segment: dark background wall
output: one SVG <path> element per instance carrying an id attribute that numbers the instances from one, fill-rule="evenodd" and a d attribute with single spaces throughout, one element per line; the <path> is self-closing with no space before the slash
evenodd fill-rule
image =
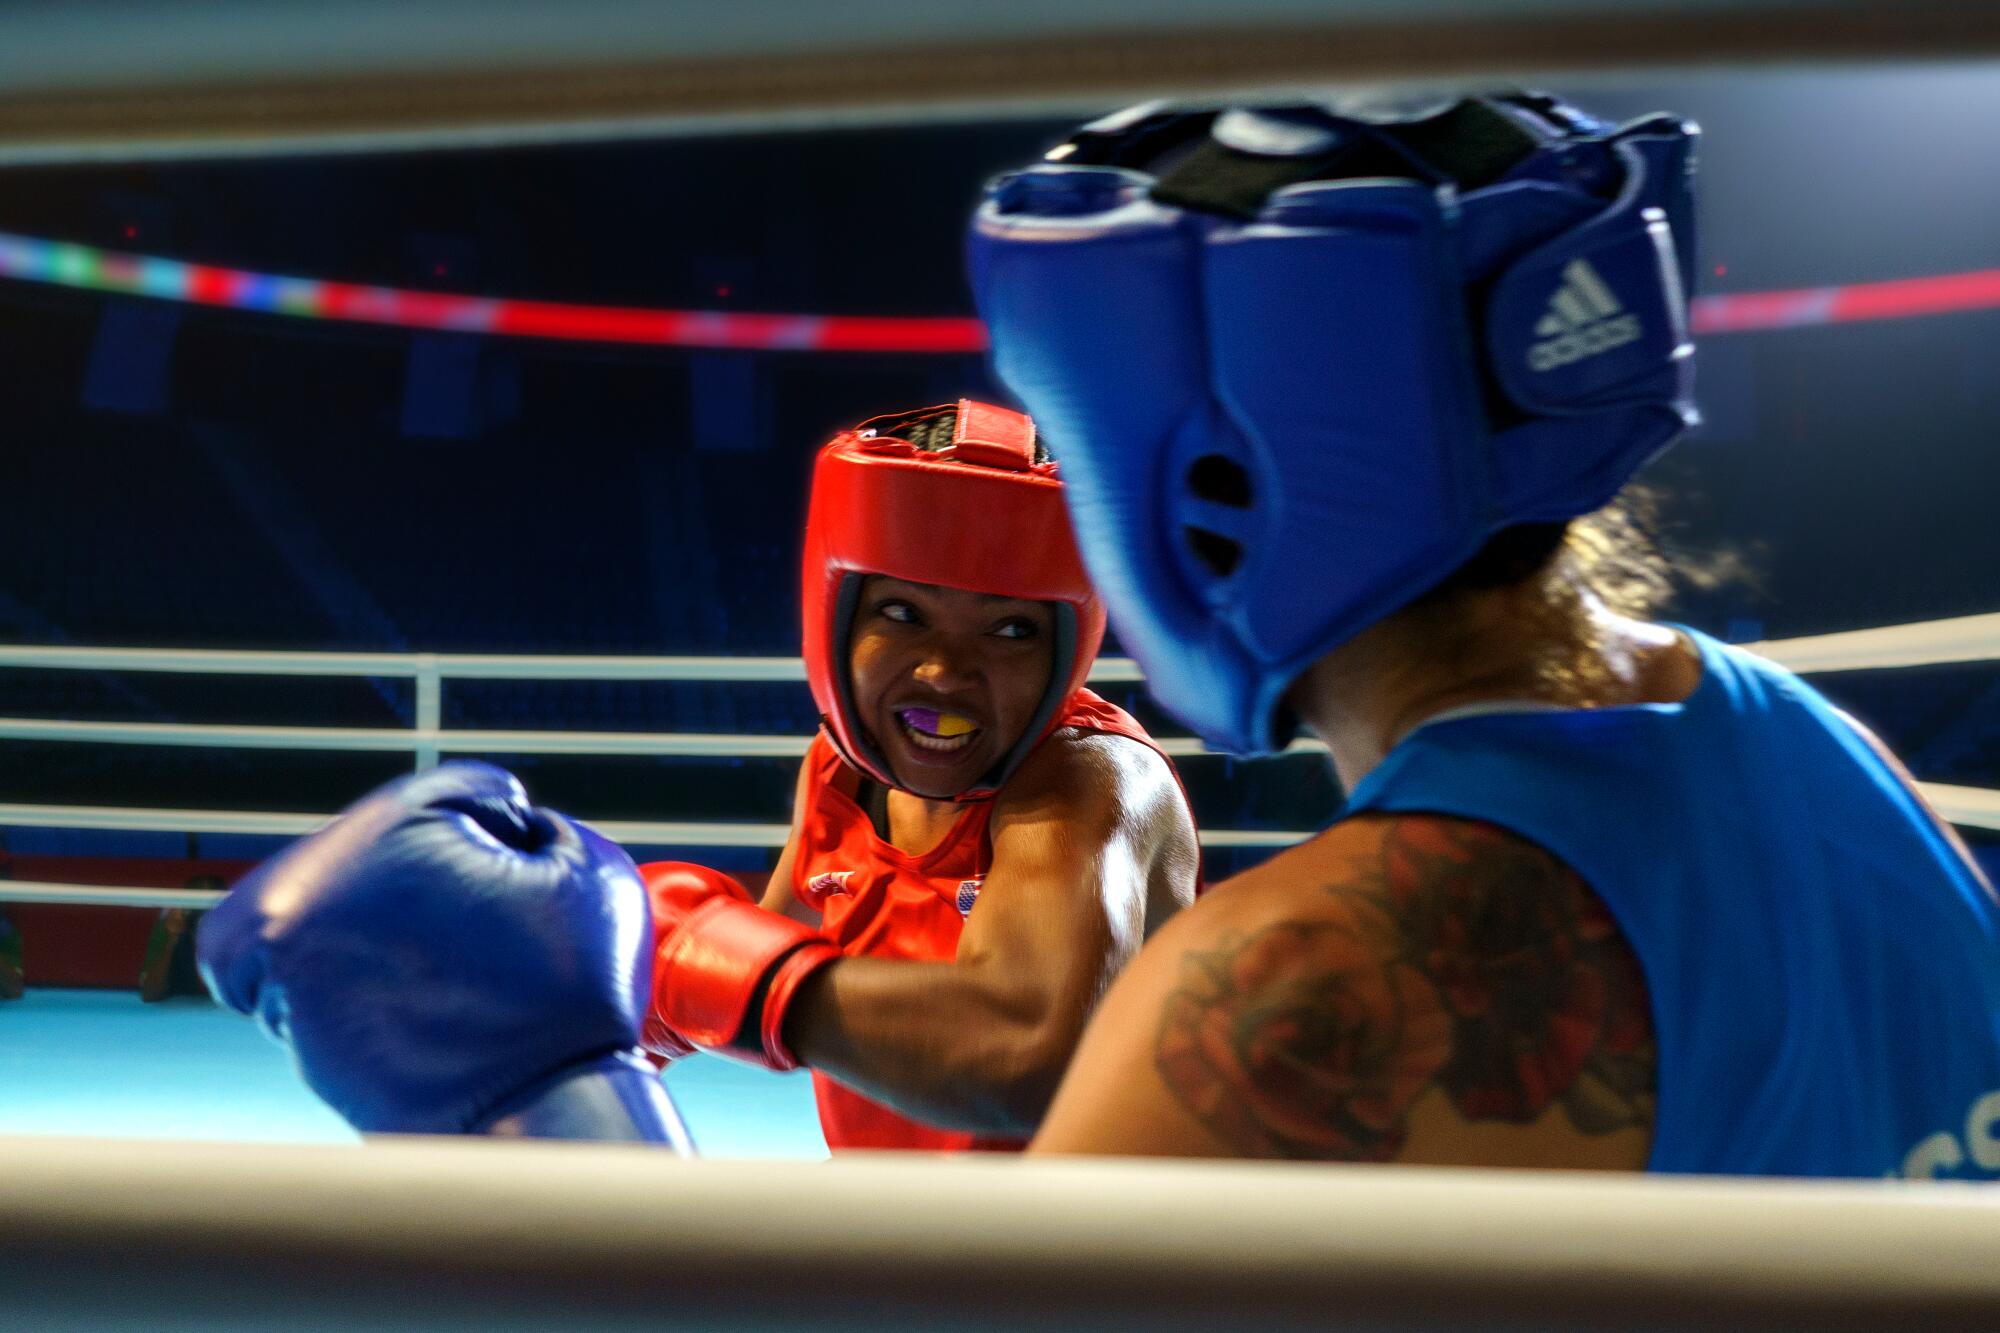
<path id="1" fill-rule="evenodd" d="M 884 410 L 999 390 L 978 357 L 693 351 L 508 340 L 319 323 L 0 282 L 0 639 L 24 643 L 579 653 L 796 653 L 796 550 L 809 452 L 834 429 Z M 590 303 L 754 311 L 935 315 L 970 313 L 957 258 L 962 220 L 983 179 L 1059 139 L 1070 118 L 471 152 L 42 169 L 0 175 L 0 229 L 262 271 L 385 285 Z M 1754 577 L 1685 597 L 1676 615 L 1737 640 L 2000 610 L 1998 312 L 1977 313 L 1710 338 L 1700 348 L 1705 429 L 1654 469 L 1676 541 L 1740 552 Z M 2000 267 L 2000 73 L 1937 66 L 1923 71 L 1740 74 L 1582 87 L 1579 101 L 1618 116 L 1669 107 L 1703 122 L 1704 290 L 1753 291 Z M 0 800 L 327 810 L 404 765 L 390 757 L 0 743 Z M 412 702 L 399 682 L 267 681 L 0 671 L 0 715 L 407 726 Z M 461 726 L 804 732 L 813 718 L 803 687 L 497 684 L 452 687 L 446 722 Z M 547 800 L 598 817 L 777 819 L 789 798 L 789 765 L 767 761 L 515 759 Z M 1982 667 L 1827 677 L 1822 684 L 1886 731 L 1925 778 L 2000 786 L 2000 676 Z M 1338 793 L 1311 759 L 1247 766 L 1206 758 L 1186 765 L 1207 823 L 1305 828 L 1330 814 Z M 161 850 L 162 839 L 4 830 L 14 851 Z M 243 844 L 203 838 L 201 851 L 229 855 Z"/>

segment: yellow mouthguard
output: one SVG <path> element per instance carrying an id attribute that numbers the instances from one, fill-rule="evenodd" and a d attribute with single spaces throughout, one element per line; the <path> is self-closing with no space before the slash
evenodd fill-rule
<path id="1" fill-rule="evenodd" d="M 948 738 L 963 735 L 976 730 L 976 726 L 970 719 L 953 713 L 940 711 L 937 716 L 937 724 L 934 734 L 940 737 Z"/>

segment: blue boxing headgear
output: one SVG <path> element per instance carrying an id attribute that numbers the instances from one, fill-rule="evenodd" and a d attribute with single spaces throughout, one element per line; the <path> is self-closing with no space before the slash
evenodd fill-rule
<path id="1" fill-rule="evenodd" d="M 1439 584 L 1503 527 L 1575 518 L 1606 503 L 1635 470 L 1696 421 L 1686 307 L 1693 265 L 1692 125 L 1664 115 L 1613 128 L 1544 96 L 1512 94 L 1442 102 L 1413 113 L 1359 111 L 1321 104 L 1214 111 L 1142 106 L 1087 126 L 1040 164 L 995 181 L 973 224 L 969 256 L 975 296 L 993 337 L 995 368 L 1056 445 L 1085 562 L 1159 702 L 1213 745 L 1244 754 L 1282 749 L 1294 728 L 1282 696 L 1316 659 Z"/>

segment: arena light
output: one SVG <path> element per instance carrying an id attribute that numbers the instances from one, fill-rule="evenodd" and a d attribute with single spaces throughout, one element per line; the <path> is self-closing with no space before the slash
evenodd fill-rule
<path id="1" fill-rule="evenodd" d="M 212 266 L 0 231 L 0 278 L 315 320 L 364 323 L 398 328 L 567 341 L 713 349 L 962 355 L 982 353 L 988 345 L 984 328 L 974 317 L 888 317 L 801 313 L 761 313 L 571 304 L 354 284 Z M 1868 283 L 1706 296 L 1692 302 L 1693 331 L 1708 336 L 2000 308 L 2000 269 Z"/>

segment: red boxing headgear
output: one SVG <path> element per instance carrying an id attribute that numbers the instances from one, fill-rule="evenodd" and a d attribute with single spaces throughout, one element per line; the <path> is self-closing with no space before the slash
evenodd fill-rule
<path id="1" fill-rule="evenodd" d="M 993 595 L 1052 603 L 1056 611 L 1055 655 L 1050 687 L 1029 727 L 992 772 L 955 800 L 989 799 L 1052 724 L 1061 706 L 1081 687 L 1102 644 L 1106 614 L 1081 564 L 1053 462 L 1037 462 L 1034 425 L 1025 415 L 969 399 L 959 403 L 871 419 L 831 440 L 817 456 L 805 536 L 802 585 L 804 661 L 823 727 L 846 762 L 885 786 L 901 786 L 857 719 L 848 655 L 862 576 L 874 574 Z M 941 438 L 949 425 L 948 446 L 922 448 L 913 439 Z"/>

